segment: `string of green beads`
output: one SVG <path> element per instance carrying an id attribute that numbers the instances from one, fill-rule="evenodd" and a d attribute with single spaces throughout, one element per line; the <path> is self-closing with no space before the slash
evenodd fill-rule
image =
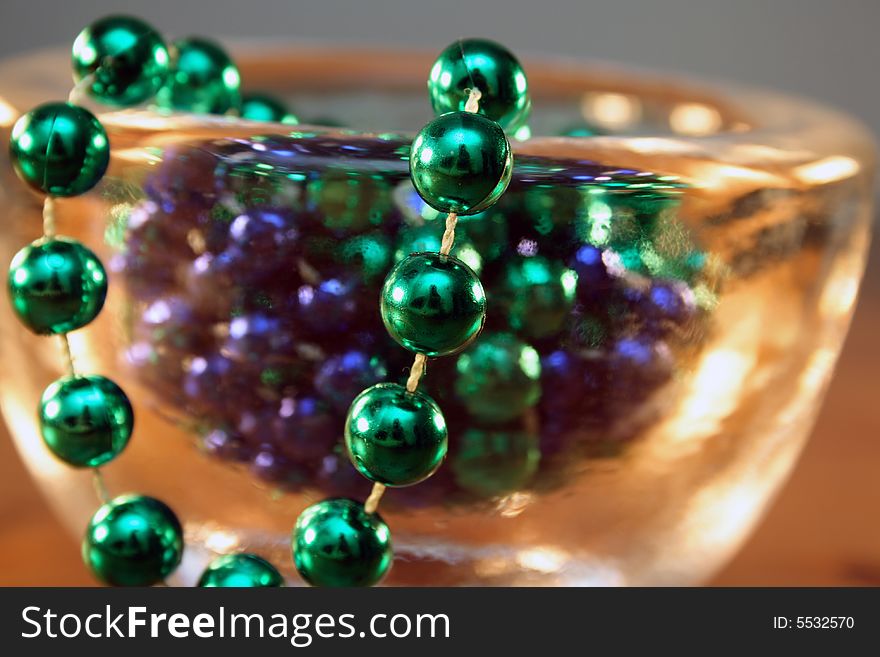
<path id="1" fill-rule="evenodd" d="M 509 50 L 497 43 L 484 39 L 462 39 L 452 44 L 441 53 L 431 68 L 428 85 L 431 103 L 436 114 L 465 109 L 469 89 L 478 89 L 481 93 L 478 113 L 498 123 L 509 132 L 514 132 L 526 123 L 531 106 L 526 75 L 520 63 Z"/>
<path id="2" fill-rule="evenodd" d="M 179 564 L 183 553 L 183 533 L 181 525 L 171 509 L 159 500 L 146 496 L 127 494 L 115 498 L 101 507 L 92 518 L 87 528 L 82 549 L 84 562 L 101 581 L 112 586 L 148 586 L 159 582 L 172 573 Z"/>
<path id="3" fill-rule="evenodd" d="M 224 49 L 212 41 L 195 37 L 176 40 L 172 45 L 174 56 L 170 73 L 165 85 L 157 92 L 156 103 L 160 108 L 197 113 L 224 114 L 231 110 L 238 111 L 241 104 L 239 71 Z"/>
<path id="4" fill-rule="evenodd" d="M 88 89 L 90 94 L 104 104 L 117 106 L 130 106 L 139 104 L 152 98 L 165 82 L 169 69 L 170 58 L 168 50 L 160 34 L 148 24 L 136 18 L 125 16 L 109 16 L 95 22 L 80 32 L 73 45 L 72 60 L 74 80 L 78 83 L 88 76 L 92 76 Z"/>
<path id="5" fill-rule="evenodd" d="M 235 587 L 240 588 L 283 587 L 284 579 L 275 567 L 270 563 L 257 555 L 246 553 L 219 556 L 211 562 L 200 577 L 197 586 L 202 587 Z"/>
<path id="6" fill-rule="evenodd" d="M 469 267 L 455 257 L 434 253 L 418 253 L 409 256 L 396 265 L 386 278 L 380 297 L 380 311 L 385 326 L 392 338 L 409 350 L 431 356 L 441 356 L 456 353 L 469 345 L 482 329 L 486 313 L 486 296 L 478 277 Z"/>
<path id="7" fill-rule="evenodd" d="M 376 583 L 387 573 L 392 561 L 392 550 L 390 533 L 386 524 L 377 513 L 367 513 L 361 503 L 348 499 L 336 498 L 322 501 L 305 509 L 298 519 L 294 529 L 292 543 L 295 566 L 302 577 L 313 586 L 338 587 L 370 586 Z"/>
<path id="8" fill-rule="evenodd" d="M 345 444 L 353 464 L 368 479 L 385 485 L 398 487 L 412 485 L 424 480 L 436 471 L 446 455 L 448 434 L 445 420 L 437 404 L 426 394 L 420 391 L 410 392 L 403 386 L 393 383 L 381 383 L 368 388 L 356 397 L 349 410 L 345 426 Z"/>
<path id="9" fill-rule="evenodd" d="M 468 112 L 455 111 L 441 115 L 422 128 L 413 142 L 410 155 L 410 168 L 412 180 L 416 190 L 427 204 L 440 211 L 468 215 L 478 213 L 496 202 L 506 189 L 510 181 L 513 161 L 510 145 L 500 125 L 488 118 Z"/>
<path id="10" fill-rule="evenodd" d="M 107 291 L 107 277 L 103 266 L 96 255 L 79 242 L 63 238 L 47 241 L 37 241 L 19 251 L 12 260 L 8 277 L 8 289 L 13 308 L 16 314 L 25 325 L 37 334 L 61 334 L 80 328 L 93 320 L 103 307 Z"/>
<path id="11" fill-rule="evenodd" d="M 43 440 L 52 452 L 61 460 L 75 467 L 97 467 L 113 459 L 125 448 L 132 434 L 134 419 L 132 407 L 127 397 L 120 387 L 101 375 L 62 378 L 51 384 L 45 391 L 41 399 L 39 415 Z"/>
<path id="12" fill-rule="evenodd" d="M 21 116 L 13 126 L 9 147 L 10 159 L 17 174 L 22 180 L 33 188 L 47 194 L 66 197 L 79 195 L 94 187 L 105 173 L 109 163 L 109 142 L 105 130 L 94 116 L 85 109 L 64 102 L 49 102 L 41 105 Z"/>

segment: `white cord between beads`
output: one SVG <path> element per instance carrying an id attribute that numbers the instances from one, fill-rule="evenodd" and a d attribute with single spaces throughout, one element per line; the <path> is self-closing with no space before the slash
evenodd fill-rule
<path id="1" fill-rule="evenodd" d="M 425 372 L 427 359 L 426 355 L 422 353 L 416 353 L 406 385 L 406 390 L 410 393 L 414 393 L 417 389 L 421 378 Z M 441 241 L 439 253 L 443 255 L 448 255 L 453 247 L 455 238 L 455 230 L 458 219 L 457 213 L 451 212 L 446 216 L 445 229 Z M 364 508 L 367 513 L 375 513 L 386 489 L 383 484 L 375 482 L 371 491 L 364 504 Z M 470 113 L 476 113 L 479 109 L 479 102 L 482 95 L 478 88 L 466 89 L 468 96 L 464 110 Z"/>
<path id="2" fill-rule="evenodd" d="M 44 198 L 43 213 L 43 231 L 44 237 L 48 240 L 54 239 L 56 235 L 55 202 L 54 196 L 49 195 Z"/>

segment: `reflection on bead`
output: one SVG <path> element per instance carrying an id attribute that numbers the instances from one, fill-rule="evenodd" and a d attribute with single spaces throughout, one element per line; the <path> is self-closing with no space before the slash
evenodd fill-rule
<path id="1" fill-rule="evenodd" d="M 511 52 L 499 44 L 486 39 L 462 39 L 452 44 L 442 52 L 432 67 L 428 83 L 429 94 L 435 113 L 440 114 L 455 110 L 463 111 L 468 98 L 467 90 L 474 88 L 480 90 L 479 113 L 497 122 L 508 131 L 514 132 L 526 122 L 530 109 L 527 79 L 521 65 Z"/>
<path id="2" fill-rule="evenodd" d="M 414 140 L 410 155 L 410 171 L 413 183 L 420 196 L 432 207 L 443 212 L 453 212 L 463 215 L 475 214 L 489 207 L 503 194 L 511 178 L 513 159 L 509 143 L 501 127 L 493 121 L 482 116 L 466 112 L 449 112 L 438 117 L 423 127 Z"/>
<path id="3" fill-rule="evenodd" d="M 160 501 L 146 496 L 127 494 L 115 498 L 101 507 L 92 518 L 87 528 L 82 548 L 84 562 L 101 581 L 112 586 L 148 586 L 159 582 L 172 573 L 180 562 L 183 551 L 183 530 L 177 518 L 170 508 Z"/>
<path id="4" fill-rule="evenodd" d="M 447 452 L 447 427 L 442 412 L 429 396 L 419 391 L 409 393 L 404 386 L 392 383 L 380 383 L 362 392 L 352 403 L 345 425 L 345 441 L 352 462 L 366 478 L 390 486 L 408 486 L 427 479 L 439 466 Z"/>
<path id="5" fill-rule="evenodd" d="M 513 329 L 529 338 L 546 338 L 559 332 L 573 305 L 577 283 L 577 274 L 560 263 L 549 260 L 542 256 L 509 260 L 503 272 L 498 293 L 507 308 L 510 324 Z"/>
<path id="6" fill-rule="evenodd" d="M 271 95 L 256 93 L 244 94 L 240 113 L 242 118 L 255 121 L 291 124 L 291 125 L 299 123 L 297 117 L 288 111 L 283 102 Z"/>
<path id="7" fill-rule="evenodd" d="M 112 381 L 102 376 L 93 375 L 60 379 L 49 386 L 42 395 L 39 412 L 43 441 L 58 458 L 75 467 L 96 467 L 113 459 L 125 448 L 132 434 L 134 420 L 132 407 L 125 393 Z"/>
<path id="8" fill-rule="evenodd" d="M 320 368 L 315 378 L 314 386 L 316 391 L 338 411 L 345 412 L 358 394 L 365 388 L 385 379 L 388 373 L 386 365 L 382 358 L 357 350 L 350 350 L 327 359 Z"/>
<path id="9" fill-rule="evenodd" d="M 212 41 L 195 37 L 175 41 L 172 45 L 173 59 L 170 73 L 166 83 L 159 91 L 156 98 L 157 105 L 162 108 L 197 113 L 224 114 L 231 110 L 238 110 L 241 103 L 240 90 L 240 75 L 234 63 L 222 47 Z"/>
<path id="10" fill-rule="evenodd" d="M 13 126 L 10 142 L 10 158 L 16 172 L 21 179 L 32 187 L 47 194 L 67 197 L 82 194 L 96 185 L 105 173 L 109 163 L 110 147 L 106 132 L 97 119 L 87 110 L 70 104 L 53 102 L 41 105 L 20 117 Z"/>
<path id="11" fill-rule="evenodd" d="M 486 302 L 484 290 L 476 274 L 457 258 L 436 253 L 418 253 L 409 256 L 396 265 L 387 277 L 381 293 L 381 312 L 383 321 L 390 335 L 407 349 L 430 356 L 449 355 L 462 350 L 476 338 L 482 328 L 486 314 Z"/>
<path id="12" fill-rule="evenodd" d="M 95 254 L 78 242 L 63 238 L 46 241 L 39 241 L 25 247 L 16 254 L 11 263 L 8 280 L 8 288 L 14 311 L 21 321 L 34 332 L 40 334 L 57 334 L 69 332 L 88 324 L 97 316 L 103 306 L 107 290 L 107 276 L 102 264 Z"/>
<path id="13" fill-rule="evenodd" d="M 126 16 L 110 16 L 94 22 L 80 33 L 73 44 L 72 61 L 75 82 L 79 82 L 89 75 L 94 76 L 88 88 L 90 94 L 103 103 L 119 106 L 137 105 L 153 97 L 164 83 L 168 73 L 170 56 L 162 38 L 152 27 L 139 19 Z"/>
<path id="14" fill-rule="evenodd" d="M 451 465 L 456 481 L 462 488 L 480 496 L 489 497 L 513 492 L 526 486 L 537 471 L 541 456 L 538 444 L 538 436 L 523 430 L 511 429 L 488 429 L 470 428 L 463 433 L 454 455 Z"/>
<path id="15" fill-rule="evenodd" d="M 282 587 L 284 583 L 283 577 L 273 565 L 264 559 L 256 555 L 247 553 L 241 553 L 220 556 L 212 560 L 198 580 L 198 587 L 235 587 L 239 588 L 262 587 Z"/>
<path id="16" fill-rule="evenodd" d="M 292 546 L 295 565 L 300 575 L 313 586 L 337 587 L 370 586 L 378 582 L 390 568 L 392 560 L 391 536 L 387 526 L 377 513 L 368 514 L 360 503 L 347 499 L 338 498 L 323 501 L 308 507 L 299 517 L 293 532 Z"/>
<path id="17" fill-rule="evenodd" d="M 539 356 L 535 349 L 510 334 L 497 333 L 483 336 L 466 352 L 459 357 L 456 365 L 457 375 L 455 382 L 456 394 L 472 416 L 483 421 L 494 423 L 507 421 L 517 417 L 537 402 L 541 394 L 540 376 L 541 368 Z"/>

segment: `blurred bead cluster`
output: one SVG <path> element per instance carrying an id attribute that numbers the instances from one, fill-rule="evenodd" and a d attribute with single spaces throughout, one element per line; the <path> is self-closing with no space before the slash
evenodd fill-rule
<path id="1" fill-rule="evenodd" d="M 198 446 L 211 456 L 247 467 L 272 489 L 362 498 L 370 483 L 350 467 L 341 442 L 345 413 L 357 393 L 376 382 L 405 382 L 412 359 L 388 336 L 376 307 L 382 283 L 389 269 L 409 253 L 438 250 L 444 217 L 421 201 L 408 178 L 409 141 L 389 134 L 375 138 L 296 131 L 289 135 L 183 144 L 168 148 L 143 185 L 145 197 L 130 209 L 122 251 L 111 267 L 122 275 L 133 303 L 127 361 L 161 406 L 198 437 Z M 449 465 L 419 486 L 400 490 L 388 500 L 393 507 L 467 503 L 530 488 L 552 488 L 563 482 L 576 455 L 600 458 L 622 450 L 651 415 L 646 410 L 672 379 L 678 362 L 702 340 L 714 299 L 712 267 L 677 216 L 682 188 L 678 181 L 648 172 L 613 170 L 590 161 L 552 161 L 518 155 L 509 190 L 498 204 L 482 214 L 459 217 L 454 254 L 478 273 L 488 296 L 488 320 L 482 335 L 459 356 L 430 362 L 422 387 L 444 408 L 449 430 Z"/>

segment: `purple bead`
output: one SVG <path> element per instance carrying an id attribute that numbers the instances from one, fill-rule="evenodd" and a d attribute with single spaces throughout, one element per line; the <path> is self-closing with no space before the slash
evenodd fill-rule
<path id="1" fill-rule="evenodd" d="M 144 183 L 144 190 L 149 198 L 157 202 L 166 212 L 172 212 L 179 208 L 194 205 L 209 208 L 215 197 L 215 185 L 214 174 L 218 161 L 215 155 L 200 147 L 186 146 L 175 146 L 164 150 L 162 161 Z"/>
<path id="2" fill-rule="evenodd" d="M 229 228 L 229 235 L 231 244 L 248 252 L 250 256 L 268 258 L 272 263 L 284 258 L 292 258 L 299 240 L 299 232 L 290 213 L 272 209 L 252 209 L 234 219 Z"/>
<path id="3" fill-rule="evenodd" d="M 290 327 L 276 317 L 259 312 L 233 317 L 229 323 L 228 336 L 221 349 L 223 355 L 238 361 L 266 362 L 281 355 L 289 356 L 294 354 L 295 340 Z"/>
<path id="4" fill-rule="evenodd" d="M 344 418 L 340 415 L 332 413 L 327 405 L 313 397 L 302 397 L 297 399 L 287 398 L 282 400 L 280 407 L 273 420 L 273 428 L 274 442 L 280 452 L 293 460 L 317 461 L 329 455 L 341 440 Z"/>
<path id="5" fill-rule="evenodd" d="M 565 412 L 583 401 L 584 395 L 582 380 L 584 374 L 582 362 L 574 355 L 563 350 L 556 350 L 542 357 L 541 362 L 541 389 L 547 391 L 541 398 L 541 406 L 549 412 Z"/>
<path id="6" fill-rule="evenodd" d="M 299 308 L 299 318 L 315 337 L 328 334 L 349 331 L 357 322 L 364 293 L 354 282 L 338 278 L 331 278 L 314 285 L 302 285 L 296 292 Z M 378 298 L 371 299 L 375 314 L 378 315 Z"/>
<path id="7" fill-rule="evenodd" d="M 251 463 L 251 472 L 260 479 L 269 483 L 281 486 L 289 490 L 294 490 L 304 485 L 309 479 L 309 474 L 307 469 L 300 465 L 292 462 L 284 456 L 275 452 L 273 448 L 265 446 L 253 456 Z"/>
<path id="8" fill-rule="evenodd" d="M 582 245 L 569 260 L 568 266 L 578 274 L 577 289 L 577 295 L 579 300 L 584 303 L 595 303 L 605 297 L 612 284 L 612 279 L 609 275 L 603 259 L 603 252 L 592 245 Z"/>
<path id="9" fill-rule="evenodd" d="M 219 428 L 215 428 L 202 437 L 202 444 L 205 451 L 210 454 L 225 460 L 236 462 L 244 462 L 252 459 L 252 448 L 245 444 L 240 437 L 233 433 L 224 429 Z"/>
<path id="10" fill-rule="evenodd" d="M 256 382 L 245 377 L 237 370 L 234 362 L 218 353 L 207 357 L 196 357 L 191 360 L 183 381 L 183 390 L 189 408 L 195 412 L 213 417 L 234 417 L 239 409 L 255 404 L 258 399 L 256 392 Z"/>
<path id="11" fill-rule="evenodd" d="M 321 489 L 328 496 L 350 497 L 357 499 L 363 499 L 370 493 L 371 483 L 356 470 L 347 457 L 336 454 L 332 454 L 322 459 L 317 474 L 318 481 Z"/>
<path id="12" fill-rule="evenodd" d="M 134 325 L 133 332 L 136 339 L 143 339 L 158 347 L 179 350 L 185 352 L 203 352 L 213 344 L 213 337 L 211 333 L 211 325 L 203 320 L 187 298 L 175 295 L 156 299 L 147 305 Z"/>
<path id="13" fill-rule="evenodd" d="M 315 378 L 315 390 L 338 411 L 345 413 L 355 397 L 366 388 L 387 378 L 387 369 L 383 360 L 377 356 L 372 356 L 362 351 L 351 350 L 327 359 L 319 370 Z"/>

